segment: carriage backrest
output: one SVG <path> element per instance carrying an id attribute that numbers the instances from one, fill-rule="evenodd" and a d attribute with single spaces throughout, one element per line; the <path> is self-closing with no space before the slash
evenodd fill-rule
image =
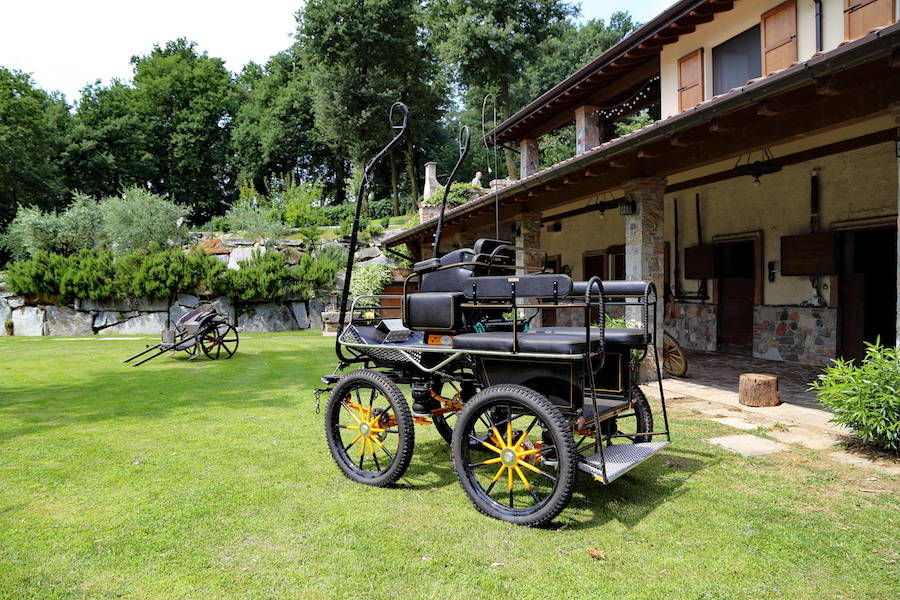
<path id="1" fill-rule="evenodd" d="M 561 298 L 572 294 L 573 282 L 569 276 L 562 274 L 535 274 L 528 275 L 492 276 L 472 277 L 463 291 L 467 299 L 488 300 L 497 300 L 510 299 L 514 292 L 516 297 L 551 298 Z"/>

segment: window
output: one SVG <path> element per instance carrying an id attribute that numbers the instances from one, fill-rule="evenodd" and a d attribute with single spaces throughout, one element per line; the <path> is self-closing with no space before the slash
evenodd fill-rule
<path id="1" fill-rule="evenodd" d="M 894 0 L 845 0 L 845 37 L 850 40 L 864 35 L 874 28 L 894 23 Z"/>
<path id="2" fill-rule="evenodd" d="M 730 89 L 744 85 L 748 80 L 761 76 L 760 37 L 760 26 L 756 26 L 715 47 L 712 51 L 713 71 L 713 95 L 727 93 Z"/>
<path id="3" fill-rule="evenodd" d="M 776 71 L 786 68 L 797 61 L 797 31 L 796 0 L 788 0 L 762 15 L 761 21 L 763 38 L 762 45 L 764 74 L 769 75 Z"/>
<path id="4" fill-rule="evenodd" d="M 701 48 L 679 59 L 678 64 L 678 80 L 679 110 L 684 111 L 697 105 L 704 100 L 703 69 L 703 49 Z"/>

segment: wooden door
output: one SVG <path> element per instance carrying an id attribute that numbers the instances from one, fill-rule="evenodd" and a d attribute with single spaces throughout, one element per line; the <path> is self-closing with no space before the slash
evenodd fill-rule
<path id="1" fill-rule="evenodd" d="M 796 0 L 789 0 L 763 14 L 761 19 L 762 39 L 762 57 L 763 75 L 769 75 L 774 72 L 785 68 L 797 61 L 797 29 Z"/>
<path id="2" fill-rule="evenodd" d="M 703 53 L 704 49 L 700 48 L 678 60 L 678 80 L 679 110 L 684 111 L 701 103 L 704 99 Z"/>
<path id="3" fill-rule="evenodd" d="M 752 240 L 718 244 L 716 248 L 718 279 L 718 347 L 720 351 L 743 354 L 752 353 L 753 329 L 753 313 L 756 289 L 755 244 Z"/>

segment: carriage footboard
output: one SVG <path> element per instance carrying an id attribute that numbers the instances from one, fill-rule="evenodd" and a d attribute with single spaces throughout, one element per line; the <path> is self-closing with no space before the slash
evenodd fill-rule
<path id="1" fill-rule="evenodd" d="M 579 469 L 592 475 L 597 480 L 603 483 L 610 483 L 634 467 L 648 459 L 666 447 L 671 442 L 663 441 L 661 442 L 649 442 L 630 444 L 614 444 L 604 448 L 602 454 L 598 452 L 593 455 L 581 458 L 578 465 Z"/>

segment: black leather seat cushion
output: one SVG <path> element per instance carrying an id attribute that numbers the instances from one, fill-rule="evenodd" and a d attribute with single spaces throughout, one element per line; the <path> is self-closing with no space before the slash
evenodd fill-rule
<path id="1" fill-rule="evenodd" d="M 419 292 L 419 293 L 407 294 L 405 298 L 404 326 L 412 330 L 424 330 L 431 329 L 449 331 L 459 329 L 460 314 L 459 305 L 463 297 L 461 292 Z"/>
<path id="2" fill-rule="evenodd" d="M 604 296 L 611 297 L 631 296 L 632 297 L 643 297 L 647 289 L 647 281 L 633 281 L 611 280 L 609 281 L 602 281 Z M 571 295 L 583 297 L 587 288 L 587 281 L 578 281 L 573 283 Z M 591 294 L 596 295 L 599 289 L 598 285 L 592 285 Z"/>
<path id="3" fill-rule="evenodd" d="M 609 328 L 605 328 L 605 341 L 608 346 L 618 346 L 641 347 L 649 343 L 649 334 L 645 340 L 645 335 L 643 329 Z M 537 328 L 533 331 L 541 333 L 561 334 L 570 335 L 579 335 L 583 340 L 585 333 L 584 327 L 545 327 L 543 328 Z M 599 329 L 593 327 L 591 333 L 593 339 L 599 339 Z"/>
<path id="4" fill-rule="evenodd" d="M 477 299 L 495 299 L 506 300 L 511 297 L 513 283 L 516 287 L 516 297 L 552 298 L 555 290 L 558 297 L 564 297 L 570 295 L 572 288 L 572 280 L 568 276 L 560 274 L 534 274 L 529 275 L 487 276 L 469 278 L 463 290 L 467 298 L 471 299 L 477 295 Z"/>
<path id="5" fill-rule="evenodd" d="M 556 354 L 583 354 L 586 346 L 584 334 L 578 335 L 555 333 L 544 333 L 536 331 L 526 331 L 518 334 L 518 351 L 529 353 Z M 510 330 L 505 332 L 492 332 L 461 334 L 454 337 L 453 345 L 454 349 L 469 350 L 482 350 L 506 352 L 513 352 L 513 334 Z M 593 350 L 597 350 L 599 343 L 592 343 Z"/>

